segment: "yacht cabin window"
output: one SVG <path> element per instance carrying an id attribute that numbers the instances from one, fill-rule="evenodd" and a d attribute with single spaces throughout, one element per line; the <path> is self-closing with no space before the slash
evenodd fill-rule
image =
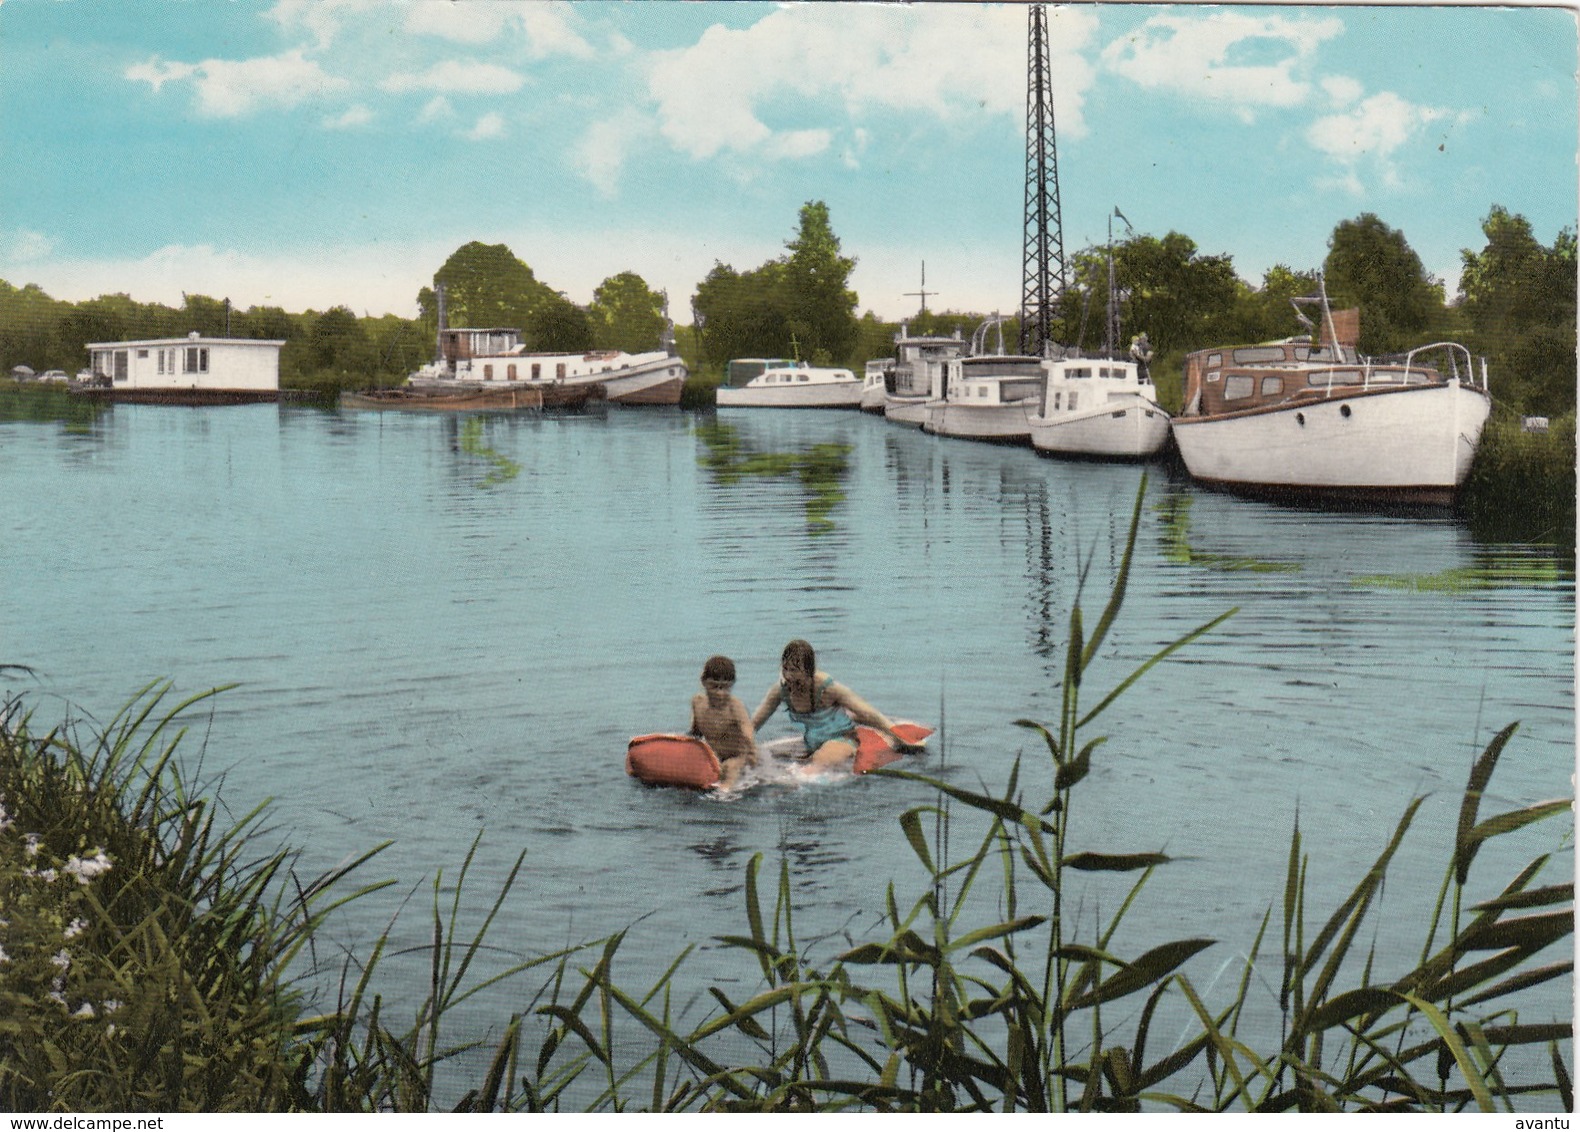
<path id="1" fill-rule="evenodd" d="M 1276 375 L 1263 376 L 1261 383 L 1261 395 L 1265 397 L 1277 395 L 1282 393 L 1284 386 L 1283 377 Z"/>
<path id="2" fill-rule="evenodd" d="M 1248 398 L 1252 396 L 1255 388 L 1255 380 L 1253 376 L 1248 374 L 1230 374 L 1225 377 L 1223 395 L 1225 401 L 1234 401 Z"/>

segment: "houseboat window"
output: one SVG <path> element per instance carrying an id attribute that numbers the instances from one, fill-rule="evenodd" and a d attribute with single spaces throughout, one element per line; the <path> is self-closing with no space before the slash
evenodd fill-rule
<path id="1" fill-rule="evenodd" d="M 1062 392 L 1055 392 L 1054 407 L 1056 411 L 1062 409 Z"/>
<path id="2" fill-rule="evenodd" d="M 145 359 L 149 356 L 148 349 L 138 349 L 137 356 L 140 359 Z"/>
<path id="3" fill-rule="evenodd" d="M 1079 379 L 1091 378 L 1091 369 L 1087 367 L 1072 367 L 1067 372 L 1069 377 Z"/>
<path id="4" fill-rule="evenodd" d="M 533 363 L 531 366 L 530 376 L 532 380 L 539 380 L 541 376 L 541 364 L 537 363 Z"/>
<path id="5" fill-rule="evenodd" d="M 566 376 L 566 363 L 558 363 L 556 366 L 556 380 L 563 380 Z"/>
<path id="6" fill-rule="evenodd" d="M 1285 359 L 1284 349 L 1281 345 L 1236 348 L 1233 352 L 1234 360 L 1238 363 L 1243 364 L 1281 361 Z"/>
<path id="7" fill-rule="evenodd" d="M 518 372 L 516 364 L 511 363 L 507 367 L 507 380 L 512 381 L 516 381 L 518 378 Z"/>
<path id="8" fill-rule="evenodd" d="M 123 382 L 128 380 L 128 352 L 124 350 L 119 350 L 113 352 L 114 374 L 114 380 Z"/>
<path id="9" fill-rule="evenodd" d="M 485 381 L 491 381 L 493 378 L 493 366 L 490 364 L 485 364 L 483 368 L 483 377 Z"/>
<path id="10" fill-rule="evenodd" d="M 209 373 L 209 350 L 205 347 L 189 347 L 185 349 L 184 372 L 189 374 L 194 373 Z"/>
<path id="11" fill-rule="evenodd" d="M 1248 374 L 1231 374 L 1225 377 L 1223 395 L 1225 401 L 1234 401 L 1251 397 L 1255 389 L 1255 380 L 1253 376 Z"/>
<path id="12" fill-rule="evenodd" d="M 157 352 L 157 374 L 163 374 L 166 372 L 166 352 L 162 349 Z"/>
<path id="13" fill-rule="evenodd" d="M 1308 376 L 1308 384 L 1315 386 L 1344 385 L 1361 384 L 1361 378 L 1358 370 L 1328 369 L 1314 372 Z"/>
<path id="14" fill-rule="evenodd" d="M 1213 353 L 1208 355 L 1206 364 L 1210 368 L 1222 366 L 1222 353 Z"/>
<path id="15" fill-rule="evenodd" d="M 985 398 L 988 392 L 987 387 L 978 387 L 977 394 L 980 398 Z"/>
<path id="16" fill-rule="evenodd" d="M 809 375 L 801 374 L 797 376 L 797 380 L 801 382 L 805 382 L 809 381 Z"/>
<path id="17" fill-rule="evenodd" d="M 1211 371 L 1206 376 L 1206 381 L 1210 383 L 1216 383 L 1220 381 L 1221 377 L 1221 373 L 1218 371 Z"/>
<path id="18" fill-rule="evenodd" d="M 1283 377 L 1275 375 L 1263 376 L 1261 383 L 1261 395 L 1265 397 L 1281 394 L 1284 388 Z"/>
<path id="19" fill-rule="evenodd" d="M 1078 393 L 1075 391 L 1071 391 L 1069 396 L 1067 408 L 1071 411 L 1076 411 L 1078 404 Z"/>

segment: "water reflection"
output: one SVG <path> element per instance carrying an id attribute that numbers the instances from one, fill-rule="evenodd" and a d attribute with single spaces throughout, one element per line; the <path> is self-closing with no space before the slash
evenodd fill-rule
<path id="1" fill-rule="evenodd" d="M 96 422 L 108 412 L 109 406 L 101 402 L 73 394 L 56 382 L 20 383 L 0 382 L 0 423 L 29 422 L 60 422 L 68 433 L 88 433 Z"/>
<path id="2" fill-rule="evenodd" d="M 734 486 L 747 477 L 781 478 L 794 477 L 802 488 L 808 532 L 813 535 L 825 534 L 835 529 L 831 514 L 845 497 L 843 484 L 849 472 L 848 457 L 853 447 L 845 443 L 818 443 L 797 452 L 767 452 L 754 449 L 743 439 L 735 426 L 714 420 L 697 423 L 695 431 L 708 450 L 697 461 L 713 474 L 715 482 L 722 486 Z"/>
<path id="3" fill-rule="evenodd" d="M 1352 585 L 1359 587 L 1430 593 L 1460 594 L 1478 591 L 1515 588 L 1548 589 L 1574 586 L 1574 562 L 1563 558 L 1552 548 L 1540 546 L 1478 547 L 1473 548 L 1471 564 L 1428 573 L 1369 574 L 1353 578 Z"/>
<path id="4" fill-rule="evenodd" d="M 1203 551 L 1193 546 L 1190 539 L 1191 510 L 1197 496 L 1184 490 L 1170 490 L 1153 507 L 1160 519 L 1160 542 L 1163 559 L 1173 564 L 1226 572 L 1245 571 L 1257 573 L 1299 573 L 1303 567 L 1298 563 Z"/>

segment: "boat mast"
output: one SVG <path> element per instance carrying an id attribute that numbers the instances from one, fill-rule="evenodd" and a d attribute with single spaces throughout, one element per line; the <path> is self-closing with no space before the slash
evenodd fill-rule
<path id="1" fill-rule="evenodd" d="M 1042 3 L 1029 7 L 1028 41 L 1027 144 L 1023 250 L 1023 293 L 1020 315 L 1020 353 L 1042 355 L 1054 344 L 1051 325 L 1053 311 L 1065 288 L 1066 275 L 1058 181 L 1055 130 L 1045 12 Z"/>

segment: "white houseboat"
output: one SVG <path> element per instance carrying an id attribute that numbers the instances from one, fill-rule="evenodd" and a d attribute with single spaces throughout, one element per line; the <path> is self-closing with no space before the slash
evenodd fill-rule
<path id="1" fill-rule="evenodd" d="M 75 390 L 83 395 L 117 401 L 184 404 L 221 404 L 277 401 L 279 397 L 279 354 L 285 341 L 208 337 L 192 332 L 187 337 L 87 344 L 90 376 Z"/>
<path id="2" fill-rule="evenodd" d="M 716 404 L 721 407 L 842 408 L 856 408 L 860 403 L 864 383 L 849 369 L 811 366 L 803 362 L 792 362 L 766 368 L 743 386 L 720 386 L 716 391 Z"/>
<path id="3" fill-rule="evenodd" d="M 1144 459 L 1157 455 L 1169 437 L 1170 417 L 1158 404 L 1155 388 L 1142 364 L 1132 358 L 1066 356 L 1041 362 L 1045 380 L 1040 411 L 1029 417 L 1030 438 L 1035 449 L 1055 455 L 1118 459 Z"/>
<path id="4" fill-rule="evenodd" d="M 526 352 L 517 328 L 446 328 L 439 332 L 439 359 L 419 369 L 408 381 L 414 387 L 487 389 L 505 387 L 511 382 L 568 385 L 603 385 L 608 400 L 625 404 L 677 405 L 689 370 L 682 359 L 670 349 L 632 354 L 616 350 L 598 350 L 570 353 Z"/>
<path id="5" fill-rule="evenodd" d="M 862 411 L 877 414 L 884 414 L 887 392 L 886 381 L 887 373 L 895 364 L 895 358 L 869 359 L 866 363 L 860 406 Z"/>
<path id="6" fill-rule="evenodd" d="M 896 358 L 885 374 L 885 397 L 883 411 L 886 419 L 894 423 L 919 428 L 925 424 L 927 402 L 942 395 L 947 360 L 962 357 L 967 351 L 968 344 L 957 331 L 953 336 L 912 336 L 903 323 L 896 337 Z"/>
<path id="7" fill-rule="evenodd" d="M 1252 494 L 1351 498 L 1368 502 L 1449 504 L 1465 479 L 1490 410 L 1485 359 L 1475 360 L 1463 345 L 1439 341 L 1387 359 L 1359 355 L 1359 310 L 1331 311 L 1323 287 L 1316 296 L 1294 301 L 1315 305 L 1322 324 L 1317 334 L 1252 345 L 1199 350 L 1186 356 L 1184 410 L 1173 422 L 1174 437 L 1188 471 L 1197 480 Z"/>

